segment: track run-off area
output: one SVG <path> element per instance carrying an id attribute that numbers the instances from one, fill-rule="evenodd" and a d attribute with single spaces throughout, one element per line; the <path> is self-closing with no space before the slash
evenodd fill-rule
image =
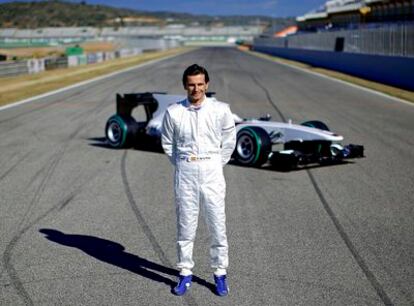
<path id="1" fill-rule="evenodd" d="M 0 305 L 414 305 L 414 137 L 414 106 L 378 94 L 251 55 L 233 48 L 210 48 L 196 50 L 42 98 L 35 101 L 0 111 Z M 201 214 L 194 253 L 196 263 L 194 285 L 185 297 L 175 297 L 170 291 L 176 280 L 176 220 L 173 193 L 173 169 L 165 155 L 153 151 L 109 149 L 105 144 L 104 129 L 106 120 L 115 112 L 115 94 L 152 91 L 185 94 L 181 84 L 182 71 L 193 62 L 205 66 L 211 77 L 209 90 L 216 92 L 217 98 L 230 104 L 232 111 L 242 117 L 257 117 L 270 113 L 272 120 L 298 123 L 309 120 L 322 120 L 334 131 L 345 137 L 344 143 L 364 144 L 366 157 L 338 165 L 319 167 L 314 166 L 289 172 L 279 172 L 268 167 L 252 168 L 229 165 L 225 167 L 227 186 L 226 210 L 230 251 L 229 296 L 222 299 L 213 293 L 213 281 L 208 252 L 209 240 L 207 228 Z"/>

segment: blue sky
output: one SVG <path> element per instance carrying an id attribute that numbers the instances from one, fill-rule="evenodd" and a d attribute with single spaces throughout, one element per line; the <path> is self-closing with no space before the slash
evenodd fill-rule
<path id="1" fill-rule="evenodd" d="M 140 10 L 155 11 L 167 11 L 182 12 L 196 14 L 221 15 L 263 15 L 277 17 L 282 17 L 303 15 L 309 11 L 316 8 L 325 3 L 325 0 L 119 0 L 115 1 L 105 0 L 85 0 L 89 4 L 103 4 L 111 6 L 131 8 Z M 13 2 L 9 1 L 0 0 L 0 3 Z M 74 2 L 81 2 L 79 0 L 71 1 Z"/>

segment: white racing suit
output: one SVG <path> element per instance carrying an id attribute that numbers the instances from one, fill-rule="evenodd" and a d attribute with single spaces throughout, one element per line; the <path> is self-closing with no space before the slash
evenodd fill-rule
<path id="1" fill-rule="evenodd" d="M 236 144 L 236 133 L 234 120 L 228 105 L 213 98 L 205 97 L 200 107 L 197 108 L 191 105 L 187 99 L 170 106 L 167 110 L 163 120 L 162 143 L 163 148 L 175 168 L 175 192 L 177 219 L 177 242 L 178 262 L 177 267 L 181 270 L 181 274 L 190 274 L 194 264 L 192 257 L 194 243 L 198 221 L 199 208 L 202 207 L 211 238 L 210 255 L 212 268 L 216 269 L 216 275 L 225 274 L 228 266 L 228 247 L 225 220 L 225 180 L 223 174 L 223 167 L 230 159 Z"/>

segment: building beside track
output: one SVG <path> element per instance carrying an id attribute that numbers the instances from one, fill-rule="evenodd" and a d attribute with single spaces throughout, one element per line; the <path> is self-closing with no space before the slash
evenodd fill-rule
<path id="1" fill-rule="evenodd" d="M 172 25 L 164 27 L 154 26 L 116 27 L 95 28 L 91 27 L 57 28 L 21 29 L 14 28 L 0 29 L 0 47 L 17 47 L 22 46 L 55 45 L 77 43 L 94 40 L 105 41 L 114 41 L 119 42 L 125 47 L 140 47 L 144 49 L 152 49 L 161 48 L 163 44 L 172 45 L 210 44 L 223 45 L 232 45 L 238 40 L 251 40 L 256 36 L 262 33 L 263 29 L 261 26 L 234 26 L 212 27 L 189 27 L 182 25 Z"/>
<path id="2" fill-rule="evenodd" d="M 266 32 L 254 39 L 253 50 L 307 63 L 311 65 L 339 71 L 364 78 L 414 91 L 414 0 L 330 0 L 318 9 L 297 18 L 297 29 L 296 33 L 282 37 L 278 37 L 273 33 Z"/>
<path id="3" fill-rule="evenodd" d="M 335 28 L 346 28 L 350 29 L 364 26 L 368 27 L 386 23 L 395 23 L 414 22 L 414 0 L 330 0 L 319 8 L 296 18 L 297 24 L 300 31 L 318 31 Z"/>

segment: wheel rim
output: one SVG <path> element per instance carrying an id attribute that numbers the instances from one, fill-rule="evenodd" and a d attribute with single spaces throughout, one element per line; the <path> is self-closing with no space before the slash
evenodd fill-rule
<path id="1" fill-rule="evenodd" d="M 332 144 L 330 147 L 330 151 L 332 156 L 336 157 L 337 156 L 341 153 L 343 152 L 343 147 L 337 144 Z"/>
<path id="2" fill-rule="evenodd" d="M 251 157 L 254 152 L 254 144 L 252 138 L 246 135 L 242 135 L 239 139 L 237 145 L 237 152 L 239 156 L 243 159 L 247 159 Z"/>
<path id="3" fill-rule="evenodd" d="M 108 139 L 113 143 L 119 143 L 121 139 L 122 135 L 122 130 L 120 126 L 117 122 L 112 122 L 109 124 L 108 131 Z"/>

